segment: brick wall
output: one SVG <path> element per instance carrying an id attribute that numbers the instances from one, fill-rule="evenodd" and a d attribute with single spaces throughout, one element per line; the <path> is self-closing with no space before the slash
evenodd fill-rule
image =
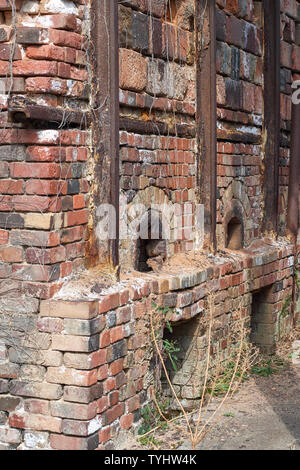
<path id="1" fill-rule="evenodd" d="M 217 74 L 218 136 L 217 173 L 218 177 L 217 224 L 218 247 L 224 247 L 226 243 L 225 237 L 228 221 L 237 214 L 243 224 L 244 245 L 248 246 L 254 239 L 261 236 L 262 230 L 261 224 L 262 192 L 261 181 L 263 100 L 262 17 L 261 2 L 220 2 L 217 12 Z"/>
<path id="2" fill-rule="evenodd" d="M 15 1 L 16 13 L 12 15 L 10 1 L 0 0 L 0 62 L 1 82 L 10 93 L 1 95 L 0 144 L 0 337 L 0 449 L 113 449 L 141 425 L 141 408 L 150 400 L 152 387 L 160 378 L 159 369 L 153 370 L 154 352 L 150 332 L 149 318 L 154 303 L 173 309 L 168 317 L 182 345 L 196 340 L 202 360 L 193 374 L 193 363 L 183 362 L 183 367 L 171 378 L 186 409 L 192 407 L 197 399 L 198 383 L 203 375 L 206 344 L 209 293 L 213 292 L 216 323 L 213 333 L 213 347 L 222 351 L 224 359 L 230 354 L 230 332 L 241 312 L 252 331 L 252 339 L 269 353 L 274 350 L 282 308 L 292 289 L 295 260 L 294 248 L 285 237 L 286 196 L 288 180 L 291 79 L 298 78 L 299 34 L 299 2 L 295 0 L 281 2 L 282 44 L 280 199 L 280 239 L 263 239 L 263 138 L 263 34 L 261 2 L 221 0 L 216 2 L 217 36 L 217 243 L 219 251 L 216 255 L 188 253 L 191 247 L 187 240 L 171 240 L 168 246 L 168 256 L 185 251 L 179 264 L 169 265 L 157 273 L 125 273 L 135 267 L 136 243 L 123 239 L 120 246 L 121 268 L 125 272 L 117 284 L 99 268 L 78 273 L 88 258 L 85 244 L 94 228 L 89 224 L 94 208 L 88 196 L 95 190 L 92 157 L 91 131 L 84 117 L 94 97 L 88 86 L 91 69 L 87 54 L 89 31 L 89 2 L 65 0 Z M 120 67 L 120 187 L 128 209 L 136 202 L 148 208 L 153 204 L 188 204 L 185 222 L 187 228 L 194 226 L 194 206 L 198 201 L 197 177 L 199 152 L 197 141 L 195 40 L 193 22 L 194 4 L 191 0 L 172 1 L 166 10 L 164 0 L 128 0 L 119 5 Z M 241 222 L 243 243 L 247 250 L 225 251 L 227 226 L 232 220 Z M 280 323 L 281 333 L 291 327 L 291 318 L 290 314 Z M 162 315 L 160 327 L 162 333 L 167 323 Z M 192 378 L 186 383 L 182 378 L 192 371 Z M 195 332 L 199 324 L 201 337 Z M 24 121 L 24 102 L 27 114 Z"/>
<path id="3" fill-rule="evenodd" d="M 57 289 L 54 282 L 67 276 L 83 265 L 84 247 L 88 217 L 88 194 L 89 186 L 86 176 L 86 164 L 89 154 L 89 132 L 79 123 L 70 122 L 68 116 L 71 110 L 82 113 L 88 107 L 87 36 L 87 2 L 73 2 L 23 1 L 15 3 L 16 13 L 11 12 L 10 2 L 2 1 L 0 5 L 1 32 L 0 38 L 2 102 L 0 120 L 0 183 L 1 199 L 0 208 L 1 246 L 0 250 L 1 266 L 1 290 L 6 285 L 5 278 L 22 295 L 29 292 L 39 298 L 49 298 Z M 27 119 L 20 122 L 15 118 L 17 114 L 8 111 L 14 110 L 12 99 L 40 107 L 37 119 Z M 45 107 L 50 107 L 57 114 L 45 116 Z"/>
<path id="4" fill-rule="evenodd" d="M 177 205 L 185 216 L 182 226 L 184 233 L 175 235 L 175 222 L 171 223 L 170 239 L 168 243 L 168 255 L 189 249 L 189 230 L 194 225 L 195 215 L 197 162 L 196 161 L 195 116 L 196 110 L 195 101 L 196 93 L 195 86 L 196 76 L 194 19 L 195 11 L 194 1 L 185 0 L 181 2 L 171 2 L 174 8 L 165 8 L 164 2 L 124 2 L 119 7 L 120 41 L 120 107 L 121 127 L 120 144 L 121 176 L 120 180 L 121 188 L 129 210 L 133 204 L 143 204 L 147 209 L 152 204 Z M 121 264 L 125 269 L 136 267 L 136 248 L 132 240 L 121 242 Z"/>

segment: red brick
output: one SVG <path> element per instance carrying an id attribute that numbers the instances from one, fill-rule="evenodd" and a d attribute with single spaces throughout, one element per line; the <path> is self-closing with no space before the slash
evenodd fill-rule
<path id="1" fill-rule="evenodd" d="M 63 246 L 48 249 L 32 248 L 28 248 L 26 251 L 26 259 L 28 263 L 33 264 L 53 264 L 58 263 L 66 259 L 66 252 Z"/>
<path id="2" fill-rule="evenodd" d="M 55 383 L 68 385 L 72 385 L 86 387 L 92 385 L 97 382 L 97 370 L 87 371 L 82 371 L 74 369 L 71 369 L 63 367 L 49 367 L 47 373 L 47 381 L 51 383 Z"/>
<path id="3" fill-rule="evenodd" d="M 33 93 L 52 93 L 56 95 L 66 95 L 68 90 L 67 83 L 65 80 L 60 79 L 56 78 L 42 77 L 34 77 L 26 79 L 26 91 Z"/>
<path id="4" fill-rule="evenodd" d="M 107 427 L 102 428 L 99 433 L 99 439 L 100 443 L 105 443 L 110 440 L 111 434 L 111 430 L 110 426 L 105 426 Z"/>
<path id="5" fill-rule="evenodd" d="M 86 224 L 88 221 L 88 209 L 82 209 L 84 210 L 79 210 L 72 212 L 70 212 L 66 213 L 65 218 L 65 226 L 70 227 L 70 226 Z"/>
<path id="6" fill-rule="evenodd" d="M 102 366 L 101 366 L 98 371 L 98 380 L 100 381 L 105 380 L 108 376 L 108 365 L 106 364 Z"/>
<path id="7" fill-rule="evenodd" d="M 47 301 L 41 301 L 40 315 L 46 317 L 76 318 L 86 320 L 91 319 L 97 316 L 97 309 L 98 305 L 97 302 L 71 301 L 60 301 L 51 300 Z"/>
<path id="8" fill-rule="evenodd" d="M 13 74 L 16 76 L 32 76 L 36 75 L 41 76 L 45 75 L 49 76 L 53 76 L 53 77 L 57 75 L 57 63 L 50 61 L 41 61 L 43 60 L 37 61 L 28 59 L 14 62 L 13 67 Z"/>
<path id="9" fill-rule="evenodd" d="M 113 343 L 114 343 L 124 338 L 124 335 L 123 326 L 118 326 L 116 327 L 111 329 L 110 332 L 110 342 Z"/>
<path id="10" fill-rule="evenodd" d="M 64 229 L 62 233 L 61 238 L 62 243 L 69 243 L 80 240 L 83 238 L 84 228 L 81 226 L 77 227 L 68 228 Z"/>
<path id="11" fill-rule="evenodd" d="M 23 196 L 19 195 L 13 197 L 13 203 L 15 211 L 28 212 L 37 212 L 41 213 L 50 212 L 61 212 L 61 200 L 57 197 L 29 196 L 25 195 Z"/>
<path id="12" fill-rule="evenodd" d="M 147 63 L 143 56 L 137 52 L 126 49 L 120 49 L 120 88 L 127 89 L 135 91 L 142 91 L 146 87 L 147 79 Z"/>
<path id="13" fill-rule="evenodd" d="M 60 236 L 58 232 L 29 231 L 23 230 L 16 230 L 12 232 L 11 231 L 9 239 L 12 245 L 23 245 L 43 247 L 53 247 L 58 245 L 60 241 Z"/>
<path id="14" fill-rule="evenodd" d="M 11 247 L 6 247 L 0 248 L 0 259 L 1 261 L 10 263 L 17 262 L 22 262 L 23 260 L 23 249 L 19 247 L 15 247 L 9 246 Z"/>
<path id="15" fill-rule="evenodd" d="M 67 181 L 48 180 L 44 181 L 31 179 L 26 183 L 25 190 L 27 194 L 44 195 L 56 195 L 58 196 L 62 194 L 67 194 Z"/>
<path id="16" fill-rule="evenodd" d="M 50 147 L 30 146 L 26 148 L 27 156 L 27 161 L 48 162 L 61 162 L 65 161 L 66 155 L 66 149 L 62 147 Z"/>
<path id="17" fill-rule="evenodd" d="M 116 388 L 116 382 L 115 378 L 111 377 L 109 378 L 107 378 L 103 384 L 103 390 L 105 394 L 109 393 L 110 392 Z"/>
<path id="18" fill-rule="evenodd" d="M 91 450 L 96 449 L 99 443 L 99 436 L 95 437 L 94 436 L 88 437 L 82 437 L 65 436 L 57 434 L 50 434 L 50 444 L 53 449 L 60 450 Z"/>
<path id="19" fill-rule="evenodd" d="M 73 263 L 71 262 L 65 262 L 60 265 L 60 276 L 61 278 L 66 277 L 71 275 L 73 271 Z"/>
<path id="20" fill-rule="evenodd" d="M 126 401 L 126 411 L 129 413 L 131 413 L 136 410 L 139 409 L 140 405 L 140 397 L 137 395 L 134 396 L 130 398 Z"/>
<path id="21" fill-rule="evenodd" d="M 109 366 L 109 374 L 113 376 L 117 374 L 123 370 L 123 367 L 124 359 L 122 358 L 114 362 L 112 362 Z"/>
<path id="22" fill-rule="evenodd" d="M 130 429 L 132 427 L 133 421 L 133 414 L 129 414 L 122 416 L 120 419 L 120 423 L 121 429 L 126 430 Z"/>
<path id="23" fill-rule="evenodd" d="M 99 412 L 100 414 L 107 410 L 109 405 L 108 401 L 108 397 L 106 396 L 102 397 L 97 401 L 98 414 Z"/>
<path id="24" fill-rule="evenodd" d="M 76 209 L 81 209 L 85 207 L 85 196 L 81 194 L 79 195 L 77 195 L 73 196 L 73 208 Z"/>
<path id="25" fill-rule="evenodd" d="M 0 180 L 0 193 L 5 194 L 22 194 L 23 192 L 23 182 L 19 180 L 20 181 L 8 180 Z"/>
<path id="26" fill-rule="evenodd" d="M 59 333 L 63 331 L 64 327 L 64 323 L 62 319 L 56 318 L 39 318 L 37 325 L 39 331 L 50 333 Z"/>
<path id="27" fill-rule="evenodd" d="M 58 279 L 59 273 L 57 269 L 55 269 L 51 266 L 32 265 L 20 264 L 16 264 L 18 265 L 13 265 L 12 270 L 12 278 L 19 280 L 30 280 L 34 282 L 38 281 L 43 282 L 50 282 Z"/>
<path id="28" fill-rule="evenodd" d="M 45 400 L 31 399 L 29 399 L 24 401 L 24 408 L 26 412 L 34 414 L 47 415 L 51 414 L 50 413 L 50 402 Z"/>
<path id="29" fill-rule="evenodd" d="M 25 162 L 27 163 L 12 163 L 10 166 L 11 177 L 16 178 L 48 178 L 52 179 L 55 178 L 59 178 L 61 174 L 61 168 L 59 164 L 53 163 L 31 163 Z"/>
<path id="30" fill-rule="evenodd" d="M 89 404 L 81 404 L 66 402 L 58 401 L 54 401 L 56 402 L 51 402 L 51 412 L 52 416 L 60 417 L 65 418 L 83 420 L 89 420 L 95 417 L 97 413 L 97 402 L 93 402 Z"/>
<path id="31" fill-rule="evenodd" d="M 60 433 L 61 432 L 62 420 L 59 418 L 47 416 L 40 415 L 36 415 L 25 413 L 20 413 L 16 412 L 11 414 L 9 418 L 9 425 L 15 428 L 26 429 L 30 429 L 40 431 L 48 431 Z"/>
<path id="32" fill-rule="evenodd" d="M 109 396 L 109 403 L 110 407 L 114 406 L 115 405 L 119 402 L 119 391 L 115 390 L 110 393 L 109 392 L 108 398 Z"/>
<path id="33" fill-rule="evenodd" d="M 123 414 L 124 410 L 124 403 L 119 403 L 105 412 L 105 413 L 103 416 L 103 420 L 105 425 L 111 424 L 113 422 Z"/>
<path id="34" fill-rule="evenodd" d="M 8 231 L 4 230 L 0 230 L 0 245 L 6 245 L 8 243 L 9 233 Z"/>
<path id="35" fill-rule="evenodd" d="M 26 48 L 26 56 L 31 59 L 47 59 L 61 61 L 63 62 L 65 59 L 65 53 L 64 48 L 58 47 L 60 46 L 50 45 L 45 45 L 41 46 L 30 46 Z"/>
<path id="36" fill-rule="evenodd" d="M 56 30 L 54 29 L 50 31 L 50 41 L 57 45 L 66 46 L 71 47 L 77 49 L 83 49 L 85 43 L 85 39 L 79 34 L 73 32 L 69 32 L 61 30 Z"/>
<path id="37" fill-rule="evenodd" d="M 111 341 L 110 340 L 110 331 L 106 331 L 100 334 L 100 340 L 99 345 L 100 343 L 100 348 L 104 348 L 108 346 L 109 345 Z"/>

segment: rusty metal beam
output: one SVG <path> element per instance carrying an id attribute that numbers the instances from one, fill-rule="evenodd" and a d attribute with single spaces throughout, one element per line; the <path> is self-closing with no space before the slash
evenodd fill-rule
<path id="1" fill-rule="evenodd" d="M 277 234 L 278 224 L 279 173 L 280 143 L 280 0 L 263 0 L 264 34 L 264 113 L 263 140 L 264 164 L 264 212 L 263 227 L 264 231 Z"/>
<path id="2" fill-rule="evenodd" d="M 93 201 L 95 210 L 94 217 L 94 227 L 90 239 L 90 257 L 94 264 L 105 263 L 114 268 L 118 267 L 119 261 L 119 57 L 118 34 L 118 0 L 92 0 L 92 48 L 94 72 L 94 78 L 93 82 L 95 102 L 93 104 L 95 117 L 93 121 L 94 155 L 95 164 L 94 173 Z M 96 210 L 99 204 L 108 203 L 114 205 L 116 216 L 116 238 L 105 243 L 96 239 L 95 232 L 95 224 L 97 223 Z"/>
<path id="3" fill-rule="evenodd" d="M 292 111 L 291 136 L 291 151 L 290 158 L 289 181 L 288 202 L 287 225 L 288 230 L 293 237 L 297 238 L 299 227 L 299 196 L 300 174 L 300 104 L 297 105 L 293 104 Z"/>
<path id="4" fill-rule="evenodd" d="M 195 137 L 196 134 L 194 126 L 191 126 L 187 124 L 180 124 L 170 125 L 166 123 L 158 121 L 153 122 L 149 121 L 142 121 L 137 119 L 133 119 L 124 117 L 120 117 L 120 130 L 126 130 L 127 132 L 131 132 L 144 134 L 151 135 L 167 135 L 182 137 Z"/>
<path id="5" fill-rule="evenodd" d="M 217 120 L 216 109 L 216 2 L 213 0 L 200 0 L 196 2 L 196 48 L 197 70 L 197 118 L 198 162 L 197 181 L 199 198 L 199 202 L 204 205 L 205 221 L 205 247 L 214 250 L 216 249 L 216 149 L 217 142 L 216 137 L 216 124 Z"/>
<path id="6" fill-rule="evenodd" d="M 91 116 L 89 112 L 62 108 L 43 105 L 39 105 L 32 101 L 22 95 L 15 95 L 8 100 L 8 110 L 12 119 L 17 122 L 23 122 L 30 120 L 48 122 L 63 128 L 71 125 L 75 125 L 81 128 L 88 128 L 91 122 Z"/>

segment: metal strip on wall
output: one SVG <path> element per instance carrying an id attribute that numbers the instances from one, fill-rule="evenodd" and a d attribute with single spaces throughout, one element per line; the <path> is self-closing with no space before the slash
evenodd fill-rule
<path id="1" fill-rule="evenodd" d="M 205 221 L 204 219 L 205 238 L 204 247 L 214 251 L 216 248 L 216 154 L 217 150 L 216 131 L 216 124 L 217 120 L 216 111 L 216 10 L 215 0 L 199 0 L 196 4 L 196 47 L 197 69 L 197 119 L 198 161 L 197 182 L 199 198 L 199 202 L 204 205 Z"/>
<path id="2" fill-rule="evenodd" d="M 263 0 L 264 34 L 264 57 L 264 124 L 263 128 L 264 178 L 264 212 L 263 227 L 264 231 L 277 234 L 278 224 L 279 173 L 280 143 L 280 0 Z"/>
<path id="3" fill-rule="evenodd" d="M 102 244 L 93 234 L 92 250 L 97 251 L 96 257 L 100 263 L 108 263 L 115 267 L 119 265 L 119 68 L 118 21 L 118 0 L 92 0 L 92 9 L 91 13 L 92 33 L 91 37 L 94 73 L 93 84 L 94 88 L 93 93 L 95 101 L 93 105 L 94 110 L 93 135 L 95 152 L 94 189 L 94 205 L 95 211 L 99 204 L 108 203 L 113 205 L 116 215 L 116 238 Z"/>

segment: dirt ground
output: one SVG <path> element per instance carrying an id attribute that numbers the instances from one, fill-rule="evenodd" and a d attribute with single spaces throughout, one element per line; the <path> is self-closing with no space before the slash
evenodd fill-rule
<path id="1" fill-rule="evenodd" d="M 210 431 L 202 442 L 197 446 L 197 450 L 300 450 L 300 365 L 289 364 L 278 373 L 265 377 L 251 375 L 249 379 L 241 385 L 240 389 L 236 394 L 227 404 L 220 414 L 220 420 Z M 191 445 L 182 433 L 171 424 L 164 431 L 160 430 L 152 434 L 154 438 L 154 446 L 143 446 L 133 438 L 126 445 L 123 449 L 144 449 L 148 448 L 164 450 L 177 449 L 187 450 L 191 449 Z M 205 419 L 209 419 L 220 402 L 221 398 L 215 398 L 209 405 Z"/>
<path id="2" fill-rule="evenodd" d="M 243 384 L 240 390 L 230 402 L 220 422 L 197 448 L 203 450 L 290 450 L 300 450 L 300 366 L 289 365 L 287 369 L 268 377 L 252 376 L 249 381 Z"/>

